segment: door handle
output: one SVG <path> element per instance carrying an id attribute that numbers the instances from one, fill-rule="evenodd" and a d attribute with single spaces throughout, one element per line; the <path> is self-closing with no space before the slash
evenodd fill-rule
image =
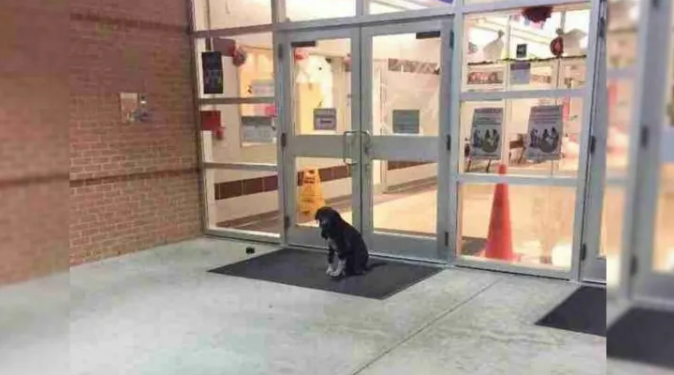
<path id="1" fill-rule="evenodd" d="M 350 130 L 348 130 L 343 132 L 342 137 L 342 144 L 343 148 L 342 151 L 342 155 L 343 163 L 349 167 L 350 167 L 356 164 L 358 164 L 354 162 L 348 162 L 347 159 L 347 154 L 348 138 L 349 134 L 353 134 L 354 135 L 358 133 L 358 131 Z"/>

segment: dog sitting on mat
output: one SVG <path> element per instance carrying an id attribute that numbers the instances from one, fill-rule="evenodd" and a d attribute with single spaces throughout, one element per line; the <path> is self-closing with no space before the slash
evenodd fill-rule
<path id="1" fill-rule="evenodd" d="M 361 275 L 373 268 L 368 265 L 369 255 L 367 247 L 361 234 L 352 226 L 342 219 L 341 215 L 334 209 L 326 206 L 319 209 L 316 213 L 315 218 L 318 222 L 321 230 L 321 237 L 325 239 L 328 243 L 328 261 L 329 265 L 326 272 L 329 276 L 334 277 Z M 338 260 L 336 268 L 333 265 L 335 252 L 337 255 Z"/>

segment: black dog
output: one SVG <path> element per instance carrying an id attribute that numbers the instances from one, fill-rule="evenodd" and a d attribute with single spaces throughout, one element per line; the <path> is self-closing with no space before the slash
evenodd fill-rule
<path id="1" fill-rule="evenodd" d="M 372 268 L 368 265 L 369 257 L 368 249 L 361 234 L 352 226 L 342 219 L 341 215 L 334 209 L 326 206 L 319 209 L 316 213 L 315 218 L 318 222 L 321 229 L 321 237 L 327 240 L 329 249 L 328 258 L 329 265 L 326 273 L 333 277 L 361 275 Z M 339 260 L 337 267 L 333 268 L 334 254 L 336 253 Z"/>

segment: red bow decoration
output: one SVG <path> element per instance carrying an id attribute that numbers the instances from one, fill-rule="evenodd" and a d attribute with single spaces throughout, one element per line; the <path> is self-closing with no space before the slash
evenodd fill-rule
<path id="1" fill-rule="evenodd" d="M 532 7 L 527 7 L 522 11 L 522 15 L 528 20 L 534 23 L 540 23 L 545 21 L 550 18 L 553 12 L 553 6 L 534 6 Z"/>
<path id="2" fill-rule="evenodd" d="M 295 48 L 293 51 L 294 55 L 294 59 L 297 63 L 297 61 L 301 61 L 307 58 L 308 58 L 308 53 L 302 49 L 298 48 Z"/>
<path id="3" fill-rule="evenodd" d="M 236 48 L 233 53 L 232 56 L 232 63 L 237 67 L 244 65 L 247 59 L 247 53 L 244 49 L 240 48 Z"/>

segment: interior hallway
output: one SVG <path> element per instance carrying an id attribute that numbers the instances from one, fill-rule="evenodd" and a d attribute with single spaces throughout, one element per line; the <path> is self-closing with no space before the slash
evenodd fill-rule
<path id="1" fill-rule="evenodd" d="M 519 262 L 528 266 L 567 269 L 571 268 L 575 189 L 564 187 L 509 185 L 511 223 L 513 235 L 513 248 L 519 257 Z M 373 223 L 376 232 L 427 236 L 432 237 L 436 235 L 437 215 L 437 188 L 435 184 L 425 184 L 415 187 L 374 195 Z M 461 233 L 464 238 L 487 240 L 489 223 L 493 203 L 494 185 L 473 184 L 462 187 L 459 201 L 461 205 Z M 278 231 L 279 219 L 272 219 L 246 225 L 238 228 L 263 232 Z M 345 220 L 351 223 L 352 209 L 350 200 L 342 199 L 331 205 L 339 210 Z M 472 246 L 467 242 L 461 254 L 472 256 L 476 255 Z M 313 219 L 303 223 L 303 225 L 317 226 Z"/>
<path id="2" fill-rule="evenodd" d="M 535 322 L 571 294 L 576 287 L 568 282 L 458 269 L 448 269 L 388 299 L 379 301 L 207 273 L 209 269 L 245 259 L 245 244 L 209 239 L 198 239 L 73 268 L 69 277 L 64 275 L 0 289 L 2 300 L 7 302 L 0 322 L 9 334 L 0 338 L 0 361 L 6 374 L 215 374 L 219 375 L 286 374 L 328 375 L 423 374 L 606 374 L 605 338 L 535 326 Z M 269 247 L 257 246 L 257 255 L 274 250 Z M 70 372 L 64 358 L 70 358 Z"/>

